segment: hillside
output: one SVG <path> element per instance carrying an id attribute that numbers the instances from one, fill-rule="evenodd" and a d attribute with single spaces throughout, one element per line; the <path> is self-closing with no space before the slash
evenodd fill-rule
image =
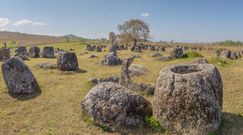
<path id="1" fill-rule="evenodd" d="M 71 34 L 68 35 L 66 35 L 62 37 L 66 39 L 66 42 L 67 40 L 70 41 L 83 41 L 88 40 L 88 39 L 81 37 Z"/>
<path id="2" fill-rule="evenodd" d="M 38 35 L 30 34 L 15 32 L 0 31 L 0 42 L 6 42 L 10 44 L 21 44 L 25 45 L 34 44 L 40 44 L 49 43 L 64 42 L 65 40 L 65 38 L 61 37 L 50 36 L 44 35 Z"/>

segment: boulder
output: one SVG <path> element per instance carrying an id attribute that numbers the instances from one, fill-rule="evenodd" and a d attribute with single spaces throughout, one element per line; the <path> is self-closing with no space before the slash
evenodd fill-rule
<path id="1" fill-rule="evenodd" d="M 29 55 L 26 48 L 27 47 L 21 46 L 19 47 L 15 50 L 15 56 L 17 56 L 21 58 L 23 60 L 28 60 L 29 58 L 28 59 Z"/>
<path id="2" fill-rule="evenodd" d="M 96 52 L 102 52 L 102 46 L 98 45 L 96 48 Z"/>
<path id="3" fill-rule="evenodd" d="M 214 49 L 213 52 L 213 56 L 216 57 L 220 57 L 222 50 L 220 49 Z"/>
<path id="4" fill-rule="evenodd" d="M 97 84 L 105 82 L 110 82 L 119 83 L 119 79 L 121 78 L 117 77 L 119 76 L 114 75 L 110 76 L 106 78 L 91 78 L 89 81 L 95 84 Z"/>
<path id="5" fill-rule="evenodd" d="M 150 56 L 153 57 L 157 57 L 161 56 L 161 54 L 157 52 L 154 52 L 150 53 Z"/>
<path id="6" fill-rule="evenodd" d="M 88 57 L 90 58 L 99 58 L 99 57 L 93 54 Z"/>
<path id="7" fill-rule="evenodd" d="M 173 49 L 172 49 L 171 53 L 171 57 L 176 58 L 182 58 L 184 54 L 184 51 L 182 46 L 178 46 L 176 47 Z"/>
<path id="8" fill-rule="evenodd" d="M 209 61 L 205 58 L 198 58 L 194 60 L 193 59 L 192 64 L 207 64 L 208 62 Z"/>
<path id="9" fill-rule="evenodd" d="M 11 54 L 10 56 L 10 49 L 8 48 L 1 48 L 0 51 L 0 61 L 5 61 L 10 58 Z"/>
<path id="10" fill-rule="evenodd" d="M 10 94 L 11 95 L 30 95 L 38 93 L 40 93 L 40 88 L 36 80 L 31 71 L 23 61 L 18 57 L 14 57 L 7 60 L 7 61 L 2 64 L 2 74 Z"/>
<path id="11" fill-rule="evenodd" d="M 55 49 L 55 53 L 65 52 L 63 49 L 57 48 Z"/>
<path id="12" fill-rule="evenodd" d="M 132 64 L 129 68 L 130 74 L 130 76 L 138 76 L 145 75 L 148 71 L 149 70 L 144 67 L 140 65 L 136 64 Z"/>
<path id="13" fill-rule="evenodd" d="M 141 127 L 145 125 L 144 120 L 145 116 L 151 116 L 152 112 L 152 108 L 150 102 L 141 96 L 134 93 L 130 91 L 124 87 L 116 83 L 109 82 L 105 82 L 97 85 L 90 90 L 89 92 L 81 102 L 81 107 L 83 111 L 93 118 L 93 122 L 98 125 L 108 128 L 112 130 L 121 130 L 121 131 L 129 129 L 133 129 Z"/>
<path id="14" fill-rule="evenodd" d="M 226 58 L 230 59 L 231 57 L 231 51 L 227 50 L 222 50 L 220 54 L 221 59 L 222 58 Z"/>
<path id="15" fill-rule="evenodd" d="M 130 89 L 131 90 L 136 91 L 143 92 L 148 95 L 154 95 L 155 87 L 155 85 L 151 84 L 137 83 L 133 83 L 135 82 L 131 81 L 127 84 L 126 88 Z"/>
<path id="16" fill-rule="evenodd" d="M 40 56 L 40 48 L 36 46 L 32 46 L 29 50 L 29 56 L 32 58 L 39 58 Z"/>
<path id="17" fill-rule="evenodd" d="M 104 58 L 101 62 L 101 64 L 104 65 L 110 66 L 121 65 L 122 64 L 122 60 L 113 52 L 110 53 L 109 52 L 107 56 L 106 54 Z"/>
<path id="18" fill-rule="evenodd" d="M 230 57 L 230 59 L 234 60 L 239 58 L 239 54 L 238 56 L 237 52 L 231 52 Z"/>
<path id="19" fill-rule="evenodd" d="M 86 46 L 86 50 L 90 51 L 94 51 L 96 47 L 97 46 L 87 45 Z"/>
<path id="20" fill-rule="evenodd" d="M 130 72 L 129 68 L 132 63 L 134 59 L 133 57 L 129 58 L 128 58 L 123 61 L 121 69 L 121 78 L 119 83 L 127 88 L 128 88 L 128 86 L 131 82 L 132 84 L 132 81 L 130 77 Z"/>
<path id="21" fill-rule="evenodd" d="M 57 67 L 57 65 L 52 63 L 46 62 L 42 63 L 40 63 L 36 65 L 38 68 L 45 69 L 56 69 Z"/>
<path id="22" fill-rule="evenodd" d="M 169 56 L 161 56 L 156 59 L 159 61 L 168 61 L 173 59 L 173 57 Z"/>
<path id="23" fill-rule="evenodd" d="M 154 94 L 155 87 L 154 86 L 154 85 L 139 83 L 135 83 L 132 81 L 130 76 L 131 72 L 129 68 L 131 65 L 134 59 L 133 57 L 129 58 L 128 58 L 123 61 L 121 71 L 121 77 L 119 81 L 120 84 L 125 87 L 131 90 L 136 91 L 141 91 L 146 93 L 147 94 Z"/>
<path id="24" fill-rule="evenodd" d="M 47 46 L 43 48 L 42 55 L 43 58 L 55 58 L 55 56 L 54 47 L 51 47 Z"/>
<path id="25" fill-rule="evenodd" d="M 217 131 L 220 125 L 221 121 L 222 110 L 223 88 L 222 81 L 219 72 L 215 66 L 210 64 L 182 64 L 180 65 L 176 65 L 164 68 L 160 72 L 159 79 L 158 77 L 154 95 L 154 99 L 153 108 L 155 118 L 158 120 L 162 128 L 166 129 L 177 134 L 182 134 L 205 135 Z"/>
<path id="26" fill-rule="evenodd" d="M 27 50 L 25 46 L 22 46 L 18 47 L 15 51 L 16 54 L 19 54 L 27 52 Z"/>
<path id="27" fill-rule="evenodd" d="M 79 69 L 78 62 L 75 52 L 60 52 L 62 53 L 58 53 L 57 64 L 58 69 L 60 69 L 62 71 L 75 71 Z"/>
<path id="28" fill-rule="evenodd" d="M 136 53 L 131 56 L 134 58 L 140 58 L 142 57 L 138 54 Z"/>
<path id="29" fill-rule="evenodd" d="M 149 46 L 149 50 L 151 51 L 155 51 L 156 49 L 156 47 L 154 46 Z"/>
<path id="30" fill-rule="evenodd" d="M 117 49 L 118 51 L 117 46 L 113 45 L 112 45 L 109 47 L 109 53 L 112 53 L 117 54 Z"/>
<path id="31" fill-rule="evenodd" d="M 164 51 L 162 52 L 166 51 L 165 47 L 161 47 L 160 46 L 159 51 Z"/>
<path id="32" fill-rule="evenodd" d="M 142 52 L 142 48 L 139 44 L 138 46 L 135 46 L 134 51 L 135 52 Z"/>

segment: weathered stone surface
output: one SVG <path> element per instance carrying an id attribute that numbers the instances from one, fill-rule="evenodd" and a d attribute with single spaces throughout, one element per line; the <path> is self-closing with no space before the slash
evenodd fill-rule
<path id="1" fill-rule="evenodd" d="M 105 55 L 104 59 L 100 62 L 102 63 L 100 64 L 110 66 L 121 65 L 122 64 L 122 60 L 114 53 L 108 53 L 109 54 Z"/>
<path id="2" fill-rule="evenodd" d="M 90 58 L 99 58 L 99 57 L 93 54 L 88 57 Z"/>
<path id="3" fill-rule="evenodd" d="M 134 59 L 133 56 L 132 58 L 128 58 L 123 61 L 121 69 L 121 75 L 120 84 L 126 87 L 132 82 L 130 76 L 130 72 L 129 68 L 132 63 Z"/>
<path id="4" fill-rule="evenodd" d="M 171 56 L 175 58 L 182 58 L 184 54 L 184 51 L 182 46 L 178 46 L 174 48 L 171 52 Z"/>
<path id="5" fill-rule="evenodd" d="M 231 51 L 227 50 L 222 50 L 220 54 L 220 57 L 223 58 L 229 58 L 230 60 L 231 56 Z"/>
<path id="6" fill-rule="evenodd" d="M 112 53 L 117 54 L 117 49 L 118 51 L 117 46 L 113 45 L 112 45 L 109 47 L 109 53 Z"/>
<path id="7" fill-rule="evenodd" d="M 131 51 L 138 52 L 142 52 L 143 48 L 143 45 L 132 45 L 131 47 Z"/>
<path id="8" fill-rule="evenodd" d="M 94 45 L 87 45 L 86 48 L 86 50 L 90 51 L 94 51 L 96 48 L 96 46 Z"/>
<path id="9" fill-rule="evenodd" d="M 78 62 L 75 52 L 60 52 L 62 53 L 58 53 L 57 64 L 58 69 L 60 69 L 62 71 L 75 71 L 79 69 Z"/>
<path id="10" fill-rule="evenodd" d="M 11 54 L 10 56 L 10 49 L 8 48 L 1 48 L 0 51 L 0 61 L 5 61 L 10 58 Z"/>
<path id="11" fill-rule="evenodd" d="M 22 46 L 18 47 L 15 51 L 15 56 L 17 56 L 23 60 L 28 60 L 29 58 L 28 59 L 29 55 L 27 51 L 26 47 Z"/>
<path id="12" fill-rule="evenodd" d="M 161 47 L 160 46 L 159 51 L 164 51 L 162 52 L 166 51 L 165 47 Z"/>
<path id="13" fill-rule="evenodd" d="M 217 57 L 225 58 L 232 59 L 232 60 L 239 59 L 241 56 L 242 55 L 238 52 L 228 50 L 224 49 L 225 50 L 218 50 L 217 53 L 218 54 Z"/>
<path id="14" fill-rule="evenodd" d="M 219 57 L 221 55 L 221 51 L 223 50 L 220 49 L 214 49 L 213 52 L 213 56 L 215 57 Z"/>
<path id="15" fill-rule="evenodd" d="M 222 110 L 223 89 L 222 82 L 220 75 L 217 69 L 214 65 L 208 64 L 189 64 L 185 65 L 176 65 L 162 69 L 158 78 L 154 95 L 155 97 L 153 107 L 154 114 L 155 118 L 159 121 L 162 127 L 178 134 L 182 134 L 205 135 L 215 131 L 219 128 L 221 120 Z"/>
<path id="16" fill-rule="evenodd" d="M 40 56 L 40 48 L 36 46 L 32 46 L 29 50 L 29 56 L 32 58 L 39 58 Z"/>
<path id="17" fill-rule="evenodd" d="M 239 58 L 239 54 L 238 56 L 237 52 L 231 52 L 230 57 L 230 59 L 234 60 Z"/>
<path id="18" fill-rule="evenodd" d="M 159 61 L 168 61 L 173 59 L 173 57 L 169 56 L 161 56 L 156 59 Z"/>
<path id="19" fill-rule="evenodd" d="M 107 127 L 111 129 L 120 130 L 132 129 L 136 128 L 141 127 L 145 125 L 144 118 L 146 116 L 150 116 L 152 112 L 152 108 L 150 102 L 141 96 L 138 95 L 130 91 L 124 87 L 116 83 L 109 82 L 105 82 L 97 85 L 90 90 L 90 91 L 81 102 L 81 106 L 85 113 L 86 113 L 92 117 L 93 117 L 94 123 L 103 126 Z"/>
<path id="20" fill-rule="evenodd" d="M 207 64 L 208 62 L 209 61 L 205 58 L 198 58 L 194 60 L 193 59 L 192 64 Z"/>
<path id="21" fill-rule="evenodd" d="M 54 47 L 51 47 L 47 46 L 43 48 L 42 55 L 43 58 L 55 58 L 55 56 Z"/>
<path id="22" fill-rule="evenodd" d="M 15 51 L 16 54 L 19 54 L 27 52 L 27 50 L 25 46 L 22 46 L 18 47 Z"/>
<path id="23" fill-rule="evenodd" d="M 155 87 L 155 85 L 149 84 L 139 83 L 135 83 L 132 81 L 131 81 L 127 83 L 126 88 L 130 89 L 130 90 L 143 92 L 147 94 L 148 95 L 154 95 Z"/>
<path id="24" fill-rule="evenodd" d="M 55 49 L 55 53 L 65 52 L 64 49 L 56 48 Z"/>
<path id="25" fill-rule="evenodd" d="M 102 52 L 102 46 L 98 45 L 96 48 L 96 52 Z"/>
<path id="26" fill-rule="evenodd" d="M 106 78 L 91 78 L 89 81 L 95 84 L 97 84 L 105 82 L 110 82 L 119 83 L 119 79 L 121 78 L 117 77 L 119 76 L 114 75 L 110 76 Z"/>
<path id="27" fill-rule="evenodd" d="M 136 53 L 135 55 L 134 53 L 132 57 L 135 58 L 141 58 L 141 56 L 140 55 Z"/>
<path id="28" fill-rule="evenodd" d="M 130 76 L 137 76 L 146 75 L 144 74 L 148 73 L 148 69 L 147 69 L 144 67 L 140 65 L 136 64 L 132 64 L 129 68 L 130 74 Z"/>
<path id="29" fill-rule="evenodd" d="M 7 61 L 2 64 L 2 69 L 3 77 L 8 88 L 10 94 L 13 95 L 29 95 L 33 94 L 38 93 L 40 92 L 40 88 L 35 78 L 30 70 L 24 62 L 18 57 L 14 57 L 7 60 Z"/>
<path id="30" fill-rule="evenodd" d="M 57 69 L 57 65 L 52 63 L 46 62 L 42 63 L 40 63 L 36 65 L 38 68 L 45 69 Z"/>
<path id="31" fill-rule="evenodd" d="M 129 68 L 132 63 L 134 59 L 133 56 L 132 58 L 128 58 L 123 61 L 121 71 L 121 77 L 119 83 L 125 87 L 131 90 L 136 91 L 140 91 L 144 92 L 148 94 L 154 94 L 155 87 L 153 85 L 140 83 L 139 85 L 139 83 L 135 83 L 131 80 L 130 76 L 131 70 L 130 72 Z"/>
<path id="32" fill-rule="evenodd" d="M 157 52 L 154 52 L 150 53 L 150 56 L 153 57 L 157 57 L 161 56 L 161 54 Z"/>

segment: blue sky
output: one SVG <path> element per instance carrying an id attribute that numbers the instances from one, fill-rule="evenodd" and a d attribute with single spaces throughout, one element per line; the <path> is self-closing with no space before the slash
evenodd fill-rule
<path id="1" fill-rule="evenodd" d="M 156 41 L 161 40 L 168 41 L 172 40 L 190 42 L 204 42 L 224 40 L 230 39 L 243 41 L 243 0 L 0 0 L 0 30 L 15 31 L 38 34 L 57 35 L 73 34 L 84 37 L 91 38 L 98 38 L 107 37 L 110 31 L 118 32 L 117 29 L 117 25 L 127 20 L 135 18 L 139 18 L 150 24 L 152 39 Z"/>

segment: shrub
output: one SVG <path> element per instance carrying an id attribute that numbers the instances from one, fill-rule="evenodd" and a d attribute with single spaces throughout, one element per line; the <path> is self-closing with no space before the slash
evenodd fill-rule
<path id="1" fill-rule="evenodd" d="M 163 129 L 162 128 L 157 120 L 152 116 L 148 117 L 150 116 L 146 116 L 145 119 L 146 122 L 149 126 L 150 127 L 154 130 L 158 130 L 162 133 L 166 131 Z"/>
<path id="2" fill-rule="evenodd" d="M 189 51 L 185 54 L 184 55 L 183 57 L 185 58 L 189 58 L 187 57 L 192 58 L 198 58 L 198 57 L 202 58 L 203 57 L 199 52 L 195 51 Z"/>
<path id="3" fill-rule="evenodd" d="M 223 66 L 227 66 L 233 63 L 229 60 L 224 59 L 219 57 L 211 57 L 213 58 L 209 59 L 209 63 L 220 66 L 225 67 Z"/>

